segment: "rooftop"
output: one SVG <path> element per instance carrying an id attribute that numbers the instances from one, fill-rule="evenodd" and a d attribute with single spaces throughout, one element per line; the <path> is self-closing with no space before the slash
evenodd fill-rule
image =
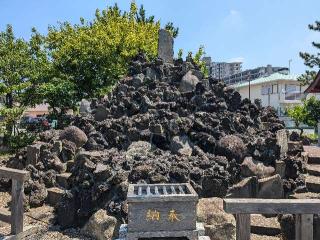
<path id="1" fill-rule="evenodd" d="M 291 75 L 278 73 L 274 73 L 270 75 L 270 76 L 258 78 L 251 81 L 250 80 L 250 85 L 256 85 L 264 83 L 275 82 L 273 81 L 283 80 L 295 82 L 297 81 L 297 75 Z M 247 80 L 246 82 L 242 82 L 237 84 L 234 84 L 233 87 L 239 88 L 248 86 L 249 84 L 249 82 Z"/>

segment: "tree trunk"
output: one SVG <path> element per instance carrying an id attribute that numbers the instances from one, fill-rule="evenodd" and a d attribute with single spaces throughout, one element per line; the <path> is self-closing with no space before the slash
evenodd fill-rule
<path id="1" fill-rule="evenodd" d="M 300 128 L 300 137 L 302 137 L 303 133 L 303 128 Z"/>
<path id="2" fill-rule="evenodd" d="M 13 106 L 13 97 L 12 92 L 8 93 L 6 95 L 6 100 L 5 104 L 7 108 L 12 108 Z"/>

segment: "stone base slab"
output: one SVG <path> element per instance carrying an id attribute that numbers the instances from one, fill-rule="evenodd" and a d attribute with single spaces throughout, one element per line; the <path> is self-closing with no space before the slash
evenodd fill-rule
<path id="1" fill-rule="evenodd" d="M 153 232 L 128 232 L 127 224 L 123 224 L 120 226 L 119 233 L 119 238 L 116 240 L 137 240 L 141 238 L 153 238 L 158 237 L 156 238 L 177 237 L 186 237 L 190 240 L 209 240 L 211 239 L 207 236 L 203 236 L 205 235 L 205 231 L 204 224 L 202 223 L 197 223 L 197 229 L 192 231 L 193 230 L 187 231 L 179 231 L 169 232 L 165 231 Z"/>

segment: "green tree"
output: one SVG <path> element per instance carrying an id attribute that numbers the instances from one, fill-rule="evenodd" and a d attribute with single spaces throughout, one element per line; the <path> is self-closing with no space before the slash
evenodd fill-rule
<path id="1" fill-rule="evenodd" d="M 320 66 L 320 43 L 318 42 L 312 42 L 312 46 L 316 48 L 317 52 L 318 53 L 313 54 L 305 52 L 300 52 L 300 57 L 303 58 L 304 62 L 305 65 L 311 69 L 309 70 L 308 70 L 297 79 L 304 85 L 310 84 L 315 78 L 317 73 L 318 70 L 319 72 Z M 309 29 L 313 31 L 320 32 L 320 21 L 317 21 L 313 24 L 308 25 Z"/>
<path id="2" fill-rule="evenodd" d="M 0 109 L 0 115 L 4 118 L 1 124 L 1 132 L 3 132 L 6 140 L 12 135 L 18 134 L 17 122 L 20 118 L 24 109 L 15 103 L 20 100 L 21 96 L 25 90 L 27 88 L 31 85 L 30 80 L 30 62 L 31 58 L 28 45 L 23 39 L 16 39 L 11 25 L 7 25 L 6 30 L 0 33 L 0 95 L 5 96 L 5 106 Z"/>
<path id="3" fill-rule="evenodd" d="M 76 103 L 83 98 L 99 97 L 109 91 L 120 78 L 127 74 L 130 60 L 139 53 L 144 53 L 150 60 L 157 56 L 158 31 L 160 27 L 160 22 L 155 20 L 154 16 L 148 16 L 142 5 L 139 10 L 133 1 L 128 12 L 122 12 L 116 4 L 102 11 L 97 10 L 94 18 L 91 22 L 81 18 L 79 24 L 73 25 L 67 22 L 62 23 L 57 26 L 49 27 L 47 35 L 42 36 L 33 28 L 30 42 L 15 38 L 11 26 L 7 27 L 6 31 L 1 32 L 0 39 L 0 85 L 0 94 L 6 94 L 6 108 L 12 108 L 16 102 L 20 106 L 33 106 L 39 103 L 48 103 L 55 113 L 63 114 L 68 109 L 75 109 Z M 179 31 L 170 22 L 167 26 L 172 30 L 176 37 Z"/>
<path id="4" fill-rule="evenodd" d="M 5 106 L 1 107 L 0 114 L 3 118 L 1 125 L 1 131 L 4 135 L 6 144 L 13 148 L 32 142 L 35 137 L 27 133 L 21 132 L 19 130 L 18 124 L 26 106 L 32 106 L 40 102 L 42 98 L 35 98 L 32 93 L 36 92 L 39 82 L 45 81 L 50 64 L 43 46 L 43 37 L 33 29 L 30 41 L 26 41 L 20 38 L 15 38 L 12 25 L 7 25 L 6 30 L 0 33 L 0 95 L 5 95 Z"/>
<path id="5" fill-rule="evenodd" d="M 179 49 L 178 54 L 178 59 L 182 60 L 183 53 L 183 49 Z"/>
<path id="6" fill-rule="evenodd" d="M 75 98 L 76 92 L 76 87 L 74 83 L 68 79 L 63 77 L 59 78 L 54 77 L 50 81 L 46 83 L 40 84 L 37 90 L 38 98 L 42 98 L 49 106 L 55 116 L 60 116 L 65 114 L 69 109 L 76 110 L 77 99 Z"/>
<path id="7" fill-rule="evenodd" d="M 305 118 L 304 123 L 314 127 L 317 129 L 317 124 L 320 119 L 320 101 L 318 100 L 313 96 L 312 97 L 308 99 L 303 102 L 303 107 L 306 114 Z"/>
<path id="8" fill-rule="evenodd" d="M 5 96 L 5 106 L 8 108 L 14 108 L 14 102 L 19 100 L 20 97 L 24 90 L 31 85 L 30 80 L 30 63 L 31 57 L 29 51 L 28 44 L 22 39 L 16 39 L 14 35 L 13 30 L 11 25 L 7 25 L 6 30 L 0 33 L 0 94 Z"/>
<path id="9" fill-rule="evenodd" d="M 292 118 L 295 124 L 295 127 L 300 130 L 300 136 L 302 136 L 303 132 L 303 128 L 300 127 L 302 123 L 304 123 L 306 120 L 306 114 L 307 116 L 306 110 L 304 106 L 305 105 L 297 105 L 291 108 L 287 109 L 288 116 Z"/>
<path id="10" fill-rule="evenodd" d="M 178 36 L 179 32 L 179 28 L 174 27 L 173 23 L 171 22 L 170 22 L 165 25 L 165 29 L 170 32 L 173 38 L 176 38 Z"/>
<path id="11" fill-rule="evenodd" d="M 142 52 L 150 59 L 157 57 L 158 31 L 160 27 L 160 22 L 154 20 L 154 17 L 147 17 L 143 5 L 139 10 L 133 1 L 129 12 L 123 12 L 115 5 L 102 11 L 97 10 L 94 21 L 88 22 L 81 18 L 81 24 L 72 25 L 67 22 L 61 24 L 57 27 L 50 27 L 46 39 L 46 43 L 48 47 L 55 71 L 67 78 L 70 83 L 68 87 L 74 86 L 74 99 L 79 101 L 83 98 L 99 97 L 109 91 L 118 80 L 127 73 L 129 63 L 131 58 Z"/>
<path id="12" fill-rule="evenodd" d="M 208 70 L 204 61 L 201 60 L 204 55 L 205 55 L 204 47 L 205 46 L 201 45 L 198 50 L 193 57 L 193 54 L 190 50 L 188 53 L 186 57 L 186 61 L 192 62 L 198 66 L 205 77 L 208 77 Z M 181 53 L 179 49 L 179 54 L 183 55 L 182 54 L 182 50 L 181 49 Z"/>

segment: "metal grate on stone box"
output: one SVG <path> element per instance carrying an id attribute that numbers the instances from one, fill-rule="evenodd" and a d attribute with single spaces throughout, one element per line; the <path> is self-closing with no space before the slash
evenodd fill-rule
<path id="1" fill-rule="evenodd" d="M 127 199 L 128 205 L 128 240 L 136 240 L 140 238 L 165 237 L 187 237 L 191 240 L 196 240 L 198 235 L 196 221 L 196 211 L 198 199 L 198 195 L 189 183 L 174 184 L 170 183 L 164 184 L 129 184 Z"/>
<path id="2" fill-rule="evenodd" d="M 144 200 L 147 198 L 153 199 L 157 198 L 161 198 L 172 199 L 174 196 L 175 200 L 177 199 L 184 199 L 186 198 L 184 197 L 197 199 L 198 197 L 196 193 L 189 183 L 173 184 L 170 183 L 166 184 L 131 184 L 129 185 L 128 194 L 128 201 L 132 200 L 137 199 L 137 200 L 143 198 Z"/>

